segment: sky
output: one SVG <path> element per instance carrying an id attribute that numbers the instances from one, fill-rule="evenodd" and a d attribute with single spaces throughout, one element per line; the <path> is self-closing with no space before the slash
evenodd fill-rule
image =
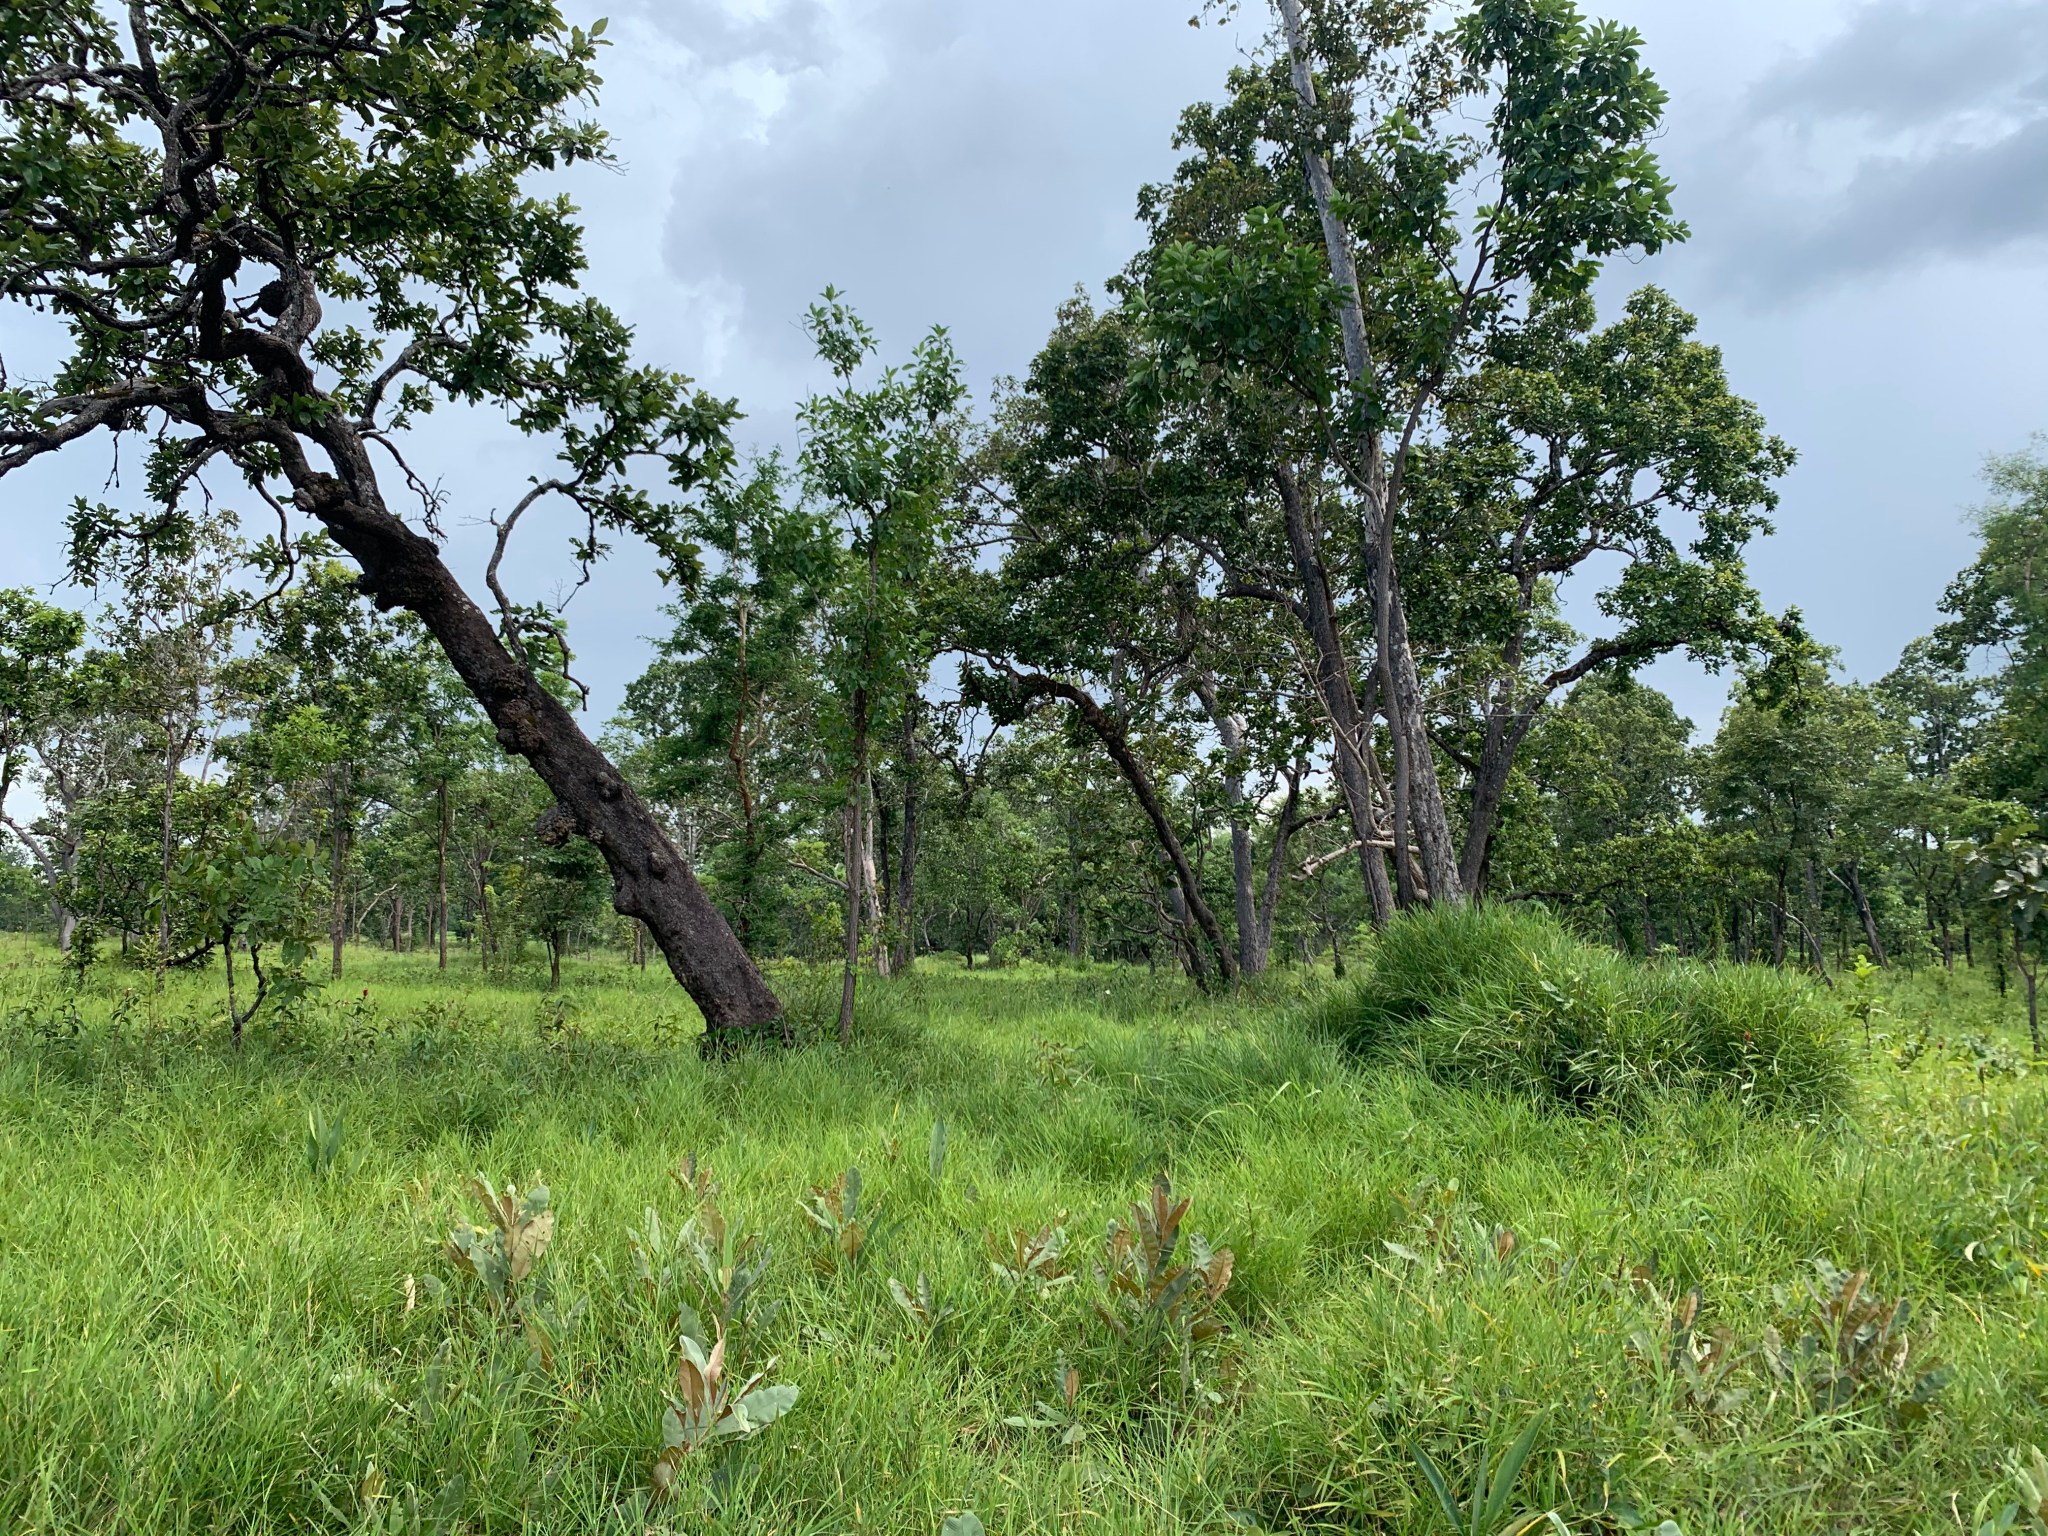
<path id="1" fill-rule="evenodd" d="M 1732 381 L 1798 451 L 1771 537 L 1753 550 L 1752 575 L 1774 609 L 1796 606 L 1853 677 L 1875 679 L 1934 621 L 1942 588 L 1972 553 L 1966 519 L 1987 454 L 2021 449 L 2048 421 L 2048 309 L 2040 301 L 2048 221 L 2048 0 L 1582 0 L 1585 10 L 1636 27 L 1671 100 L 1658 146 L 1692 240 L 1603 280 L 1604 307 L 1655 281 L 1700 317 L 1702 336 L 1723 348 Z M 1115 272 L 1138 245 L 1135 192 L 1172 169 L 1171 130 L 1184 104 L 1219 94 L 1226 69 L 1261 39 L 1266 15 L 1255 0 L 1233 21 L 1191 28 L 1189 0 L 567 0 L 575 20 L 610 17 L 601 119 L 616 138 L 618 165 L 570 180 L 590 233 L 591 289 L 635 324 L 642 353 L 742 403 L 742 444 L 763 448 L 789 439 L 796 400 L 823 383 L 798 326 L 805 307 L 827 283 L 843 289 L 898 357 L 934 324 L 947 326 L 982 396 L 997 377 L 1023 372 L 1062 298 Z M 488 415 L 439 418 L 419 462 L 448 494 L 452 563 L 479 591 L 485 514 L 510 505 L 547 458 Z M 623 546 L 568 612 L 598 722 L 612 711 L 663 624 L 651 554 Z M 52 582 L 62 568 L 51 515 L 23 515 L 99 488 L 106 466 L 46 463 L 10 485 L 0 520 L 0 583 Z M 527 595 L 547 595 L 563 577 L 567 524 L 523 528 L 512 574 Z M 1650 674 L 1705 731 L 1719 718 L 1726 682 L 1671 661 Z M 12 362 L 34 347 L 0 315 L 0 348 Z"/>

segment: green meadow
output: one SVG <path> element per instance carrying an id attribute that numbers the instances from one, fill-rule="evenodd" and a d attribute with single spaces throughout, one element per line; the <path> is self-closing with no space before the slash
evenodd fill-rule
<path id="1" fill-rule="evenodd" d="M 863 990 L 856 1041 L 707 1065 L 694 1050 L 695 1014 L 668 978 L 598 956 L 570 961 L 561 991 L 369 950 L 351 951 L 346 978 L 228 1046 L 216 980 L 99 968 L 80 982 L 41 944 L 0 949 L 0 1527 L 31 1533 L 308 1531 L 872 1533 L 1039 1532 L 1440 1531 L 1509 1529 L 1750 1533 L 1979 1531 L 2022 1498 L 2027 1447 L 2048 1444 L 2048 1080 L 2025 1061 L 2019 1005 L 1968 973 L 1849 984 L 1806 1014 L 1842 1072 L 1825 1096 L 1771 1100 L 1686 1082 L 1578 1104 L 1345 1043 L 1361 985 L 1294 969 L 1231 997 L 1127 968 L 966 970 L 941 958 Z M 754 1282 L 724 1327 L 728 1394 L 754 1374 L 797 1395 L 773 1421 L 662 1454 L 691 1399 L 680 1331 L 720 1332 L 697 1247 Z M 449 1233 L 499 1242 L 469 1180 L 545 1186 L 550 1231 L 513 1233 L 500 1281 L 450 1253 Z M 837 980 L 787 968 L 773 978 L 807 1028 L 824 1034 Z M 1145 1251 L 1155 1174 L 1188 1206 L 1165 1254 Z"/>

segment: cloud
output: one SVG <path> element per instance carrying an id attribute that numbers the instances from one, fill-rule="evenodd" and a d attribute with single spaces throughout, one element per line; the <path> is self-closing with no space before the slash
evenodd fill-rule
<path id="1" fill-rule="evenodd" d="M 825 285 L 839 286 L 881 334 L 885 355 L 898 357 L 931 325 L 946 324 L 976 376 L 1021 370 L 1067 292 L 1112 274 L 1137 246 L 1136 189 L 1172 166 L 1170 134 L 1185 103 L 1219 93 L 1236 39 L 1186 28 L 1186 0 L 1042 0 L 1032 5 L 962 5 L 953 0 L 836 0 L 821 31 L 832 52 L 822 67 L 778 71 L 772 83 L 756 79 L 675 167 L 673 201 L 659 249 L 669 277 L 706 307 L 705 332 L 716 337 L 717 382 L 753 400 L 790 401 L 816 383 L 798 321 Z"/>
<path id="2" fill-rule="evenodd" d="M 2048 250 L 2048 0 L 1929 4 L 1913 0 L 1878 0 L 1858 8 L 1833 38 L 1763 74 L 1737 101 L 1721 134 L 1682 172 L 1703 259 L 1722 290 L 1765 308 L 1798 301 L 1843 281 L 1888 276 L 1932 262 Z"/>

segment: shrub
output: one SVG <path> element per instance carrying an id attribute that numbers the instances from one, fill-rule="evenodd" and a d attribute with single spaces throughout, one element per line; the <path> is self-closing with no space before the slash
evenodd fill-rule
<path id="1" fill-rule="evenodd" d="M 1843 1102 L 1851 1080 L 1838 1009 L 1794 976 L 1761 968 L 1669 960 L 1647 965 L 1573 936 L 1541 910 L 1492 906 L 1410 914 L 1392 924 L 1378 940 L 1367 976 L 1325 1007 L 1325 1020 L 1355 1051 L 1369 1059 L 1404 1062 L 1442 1081 L 1534 1094 L 1580 1109 L 1634 1110 L 1664 1093 L 1729 1094 L 1762 1111 L 1814 1114 Z"/>

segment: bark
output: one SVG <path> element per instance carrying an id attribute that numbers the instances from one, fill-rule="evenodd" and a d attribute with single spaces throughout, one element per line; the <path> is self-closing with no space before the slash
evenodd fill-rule
<path id="1" fill-rule="evenodd" d="M 1882 968 L 1889 969 L 1889 961 L 1864 887 L 1860 877 L 1860 860 L 1853 858 L 1847 864 L 1847 883 L 1870 948 L 1872 959 Z"/>
<path id="2" fill-rule="evenodd" d="M 896 946 L 895 969 L 900 974 L 908 973 L 914 964 L 916 949 L 916 872 L 919 847 L 920 802 L 916 726 L 921 700 L 913 689 L 905 703 L 901 745 L 904 777 L 900 846 L 892 912 L 892 921 Z"/>
<path id="3" fill-rule="evenodd" d="M 1223 977 L 1228 981 L 1236 976 L 1236 960 L 1217 919 L 1202 894 L 1198 880 L 1148 774 L 1133 752 L 1125 732 L 1083 688 L 1042 674 L 1028 674 L 1006 669 L 1013 687 L 1025 698 L 1058 698 L 1070 704 L 1111 757 L 1136 796 L 1174 873 L 1177 892 L 1214 954 Z"/>
<path id="4" fill-rule="evenodd" d="M 2019 932 L 2015 928 L 2014 947 L 2014 959 L 2025 986 L 2031 1047 L 2034 1058 L 2039 1061 L 2043 1054 L 2037 1002 L 2037 979 L 2038 965 L 2028 964 Z"/>
<path id="5" fill-rule="evenodd" d="M 491 721 L 502 746 L 525 759 L 554 795 L 572 830 L 598 846 L 613 878 L 615 911 L 644 922 L 675 976 L 705 1015 L 705 1053 L 722 1054 L 752 1035 L 787 1037 L 780 1003 L 642 800 L 553 695 L 516 658 L 441 560 L 434 544 L 388 512 L 375 499 L 373 472 L 361 442 L 334 430 L 326 444 L 350 484 L 298 468 L 298 498 L 363 570 L 360 586 L 383 610 L 403 606 L 422 620 Z"/>
<path id="6" fill-rule="evenodd" d="M 1298 615 L 1310 635 L 1317 654 L 1317 687 L 1332 727 L 1334 775 L 1357 841 L 1362 877 L 1370 897 L 1375 927 L 1384 927 L 1395 911 L 1394 893 L 1388 877 L 1380 824 L 1364 755 L 1370 750 L 1367 714 L 1360 706 L 1338 627 L 1326 571 L 1316 545 L 1308 509 L 1290 465 L 1282 464 L 1276 471 L 1290 553 L 1303 594 Z"/>
<path id="7" fill-rule="evenodd" d="M 1384 710 L 1395 745 L 1397 867 L 1405 871 L 1405 837 L 1412 831 L 1433 898 L 1453 905 L 1463 899 L 1445 807 L 1428 738 L 1421 687 L 1410 642 L 1392 543 L 1394 503 L 1378 429 L 1369 418 L 1375 371 L 1364 325 L 1362 291 L 1348 233 L 1335 207 L 1335 189 L 1324 153 L 1312 139 L 1299 146 L 1306 178 L 1322 229 L 1331 274 L 1339 296 L 1339 318 L 1345 367 L 1355 406 L 1363 512 L 1360 547 L 1373 595 Z M 1303 27 L 1300 0 L 1278 0 L 1296 95 L 1310 120 L 1317 116 L 1317 99 Z"/>
<path id="8" fill-rule="evenodd" d="M 445 972 L 448 966 L 450 912 L 447 871 L 447 852 L 451 829 L 451 816 L 448 787 L 444 779 L 439 788 L 439 816 L 436 871 L 437 887 L 438 969 Z"/>
<path id="9" fill-rule="evenodd" d="M 1257 975 L 1264 969 L 1265 959 L 1257 937 L 1256 875 L 1251 828 L 1247 820 L 1247 799 L 1245 783 L 1245 720 L 1223 708 L 1212 678 L 1192 671 L 1188 679 L 1217 733 L 1225 752 L 1224 791 L 1230 810 L 1229 825 L 1231 842 L 1234 910 L 1237 939 L 1237 963 L 1242 975 Z"/>

